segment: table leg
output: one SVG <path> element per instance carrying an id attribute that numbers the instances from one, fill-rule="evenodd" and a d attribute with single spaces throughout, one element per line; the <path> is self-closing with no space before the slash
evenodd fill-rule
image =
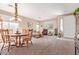
<path id="1" fill-rule="evenodd" d="M 18 40 L 18 36 L 16 36 L 16 47 L 19 47 Z"/>
<path id="2" fill-rule="evenodd" d="M 28 49 L 28 40 L 26 40 L 27 46 Z"/>
<path id="3" fill-rule="evenodd" d="M 19 46 L 21 46 L 21 37 L 19 35 Z"/>
<path id="4" fill-rule="evenodd" d="M 76 50 L 77 50 L 75 46 L 75 54 L 76 56 L 77 52 Z"/>
<path id="5" fill-rule="evenodd" d="M 22 37 L 18 36 L 16 38 L 16 47 L 20 47 L 21 45 L 21 38 Z"/>

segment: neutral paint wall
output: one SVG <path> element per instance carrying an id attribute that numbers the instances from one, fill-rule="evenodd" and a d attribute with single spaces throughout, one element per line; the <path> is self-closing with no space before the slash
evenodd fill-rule
<path id="1" fill-rule="evenodd" d="M 21 18 L 23 21 L 19 23 L 21 29 L 24 28 L 24 29 L 28 29 L 28 22 L 29 23 L 32 25 L 30 26 L 29 27 L 35 30 L 36 29 L 36 25 L 38 22 L 37 21 L 33 21 L 29 19 L 29 22 L 28 19 Z"/>
<path id="2" fill-rule="evenodd" d="M 74 16 L 63 16 L 63 21 L 64 19 L 63 23 L 64 21 L 64 29 L 63 27 L 64 31 L 64 37 L 74 38 L 76 29 L 75 25 L 76 27 L 75 20 Z"/>
<path id="3" fill-rule="evenodd" d="M 40 26 L 41 24 L 40 29 L 41 30 L 42 30 L 46 28 L 50 30 L 48 27 L 48 26 L 52 25 L 52 31 L 54 31 L 54 29 L 58 27 L 57 20 L 58 19 L 52 19 L 52 20 L 40 22 Z M 41 26 L 42 26 L 42 27 L 41 28 Z"/>

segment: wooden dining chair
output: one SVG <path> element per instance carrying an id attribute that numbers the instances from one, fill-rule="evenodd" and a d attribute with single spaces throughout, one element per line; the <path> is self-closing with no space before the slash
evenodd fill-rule
<path id="1" fill-rule="evenodd" d="M 8 29 L 2 29 L 1 34 L 4 45 L 8 44 L 7 48 L 8 46 L 8 52 L 9 52 L 11 45 L 11 44 L 13 41 L 13 40 L 10 36 L 10 30 Z M 14 40 L 14 42 L 15 42 L 15 41 Z"/>
<path id="2" fill-rule="evenodd" d="M 1 56 L 2 52 L 4 46 L 1 33 L 2 31 L 0 28 L 0 54 Z"/>
<path id="3" fill-rule="evenodd" d="M 3 48 L 8 47 L 8 52 L 9 50 L 10 45 L 10 41 L 9 30 L 7 29 L 2 29 L 1 31 L 1 35 L 3 42 Z M 8 46 L 5 45 L 9 44 L 8 45 Z"/>
<path id="4" fill-rule="evenodd" d="M 29 30 L 29 37 L 28 35 L 29 40 L 28 41 L 32 43 L 30 44 L 34 44 L 32 42 L 32 36 L 33 30 Z"/>
<path id="5" fill-rule="evenodd" d="M 32 30 L 25 30 L 25 34 L 29 34 L 27 35 L 23 38 L 23 42 L 26 42 L 27 48 L 30 41 L 32 45 L 32 39 L 31 41 L 32 37 Z"/>
<path id="6" fill-rule="evenodd" d="M 15 45 L 16 39 L 15 41 L 15 37 L 10 37 L 10 43 L 11 41 L 10 45 Z M 9 29 L 9 35 L 11 34 L 15 34 L 14 33 L 13 29 Z"/>

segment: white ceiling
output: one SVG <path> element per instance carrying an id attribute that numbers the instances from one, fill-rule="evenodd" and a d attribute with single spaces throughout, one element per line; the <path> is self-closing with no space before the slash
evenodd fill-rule
<path id="1" fill-rule="evenodd" d="M 30 4 L 22 4 L 18 5 L 21 7 L 19 7 L 20 9 L 19 13 L 24 16 L 30 17 L 35 19 L 38 20 L 44 20 L 49 19 L 54 17 L 58 14 L 61 14 L 62 13 L 62 9 L 61 6 L 63 5 L 59 4 L 51 4 L 49 3 L 46 4 L 44 3 L 45 4 L 41 3 L 37 4 L 39 3 L 33 4 L 34 3 Z"/>
<path id="2" fill-rule="evenodd" d="M 73 4 L 69 3 L 71 4 L 67 3 L 62 3 L 64 4 L 60 3 L 22 3 L 18 4 L 18 11 L 20 15 L 27 17 L 32 18 L 36 20 L 41 20 L 39 21 L 44 20 L 46 20 L 51 19 L 57 16 L 58 15 L 60 15 L 66 13 L 73 12 L 75 8 L 79 7 L 79 4 L 77 3 Z M 6 4 L 0 4 L 0 9 L 1 9 L 14 13 L 14 8 L 10 6 L 9 6 Z M 13 4 L 12 3 L 12 5 L 13 5 Z"/>

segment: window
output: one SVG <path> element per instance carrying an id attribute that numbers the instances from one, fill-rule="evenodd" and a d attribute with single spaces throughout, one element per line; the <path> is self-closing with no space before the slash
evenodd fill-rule
<path id="1" fill-rule="evenodd" d="M 8 22 L 3 22 L 3 28 L 6 29 L 10 29 L 17 30 L 19 28 L 19 24 L 18 23 Z M 0 28 L 1 28 L 1 27 L 0 26 Z"/>
<path id="2" fill-rule="evenodd" d="M 63 19 L 61 17 L 60 22 L 60 31 L 63 32 Z"/>
<path id="3" fill-rule="evenodd" d="M 36 31 L 39 31 L 40 29 L 40 25 L 38 23 L 36 26 Z"/>

